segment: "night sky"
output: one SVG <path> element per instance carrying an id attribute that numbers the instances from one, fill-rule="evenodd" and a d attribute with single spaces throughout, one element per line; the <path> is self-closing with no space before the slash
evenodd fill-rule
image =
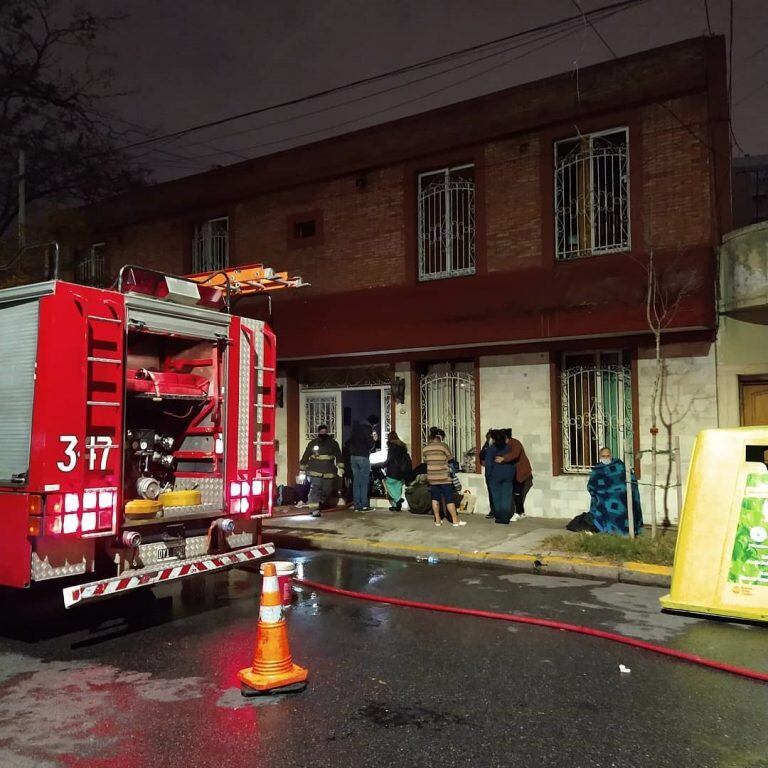
<path id="1" fill-rule="evenodd" d="M 122 119 L 164 133 L 346 83 L 576 14 L 572 0 L 233 0 L 89 0 L 94 11 L 127 15 L 102 42 L 112 55 L 117 87 L 130 92 L 113 101 Z M 591 29 L 581 24 L 563 39 L 539 40 L 494 57 L 464 66 L 473 57 L 465 57 L 360 88 L 203 131 L 135 154 L 162 179 L 180 176 L 316 140 L 565 71 L 573 72 L 576 89 L 578 68 L 612 57 Z M 733 129 L 744 154 L 768 153 L 768 0 L 735 0 L 733 62 Z M 596 24 L 619 56 L 708 33 L 704 0 L 651 0 Z M 708 0 L 712 32 L 728 36 L 729 0 Z M 585 11 L 608 4 L 611 0 L 581 0 Z M 362 101 L 359 97 L 398 85 L 405 86 Z M 418 78 L 423 81 L 406 86 L 407 81 Z M 460 63 L 460 68 L 436 74 Z M 356 104 L 338 105 L 354 98 Z"/>

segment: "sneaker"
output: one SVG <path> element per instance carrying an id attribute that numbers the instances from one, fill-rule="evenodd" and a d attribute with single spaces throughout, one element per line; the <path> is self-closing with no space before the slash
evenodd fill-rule
<path id="1" fill-rule="evenodd" d="M 442 525 L 442 521 L 438 522 L 435 522 L 434 524 L 436 527 L 440 527 Z"/>
<path id="2" fill-rule="evenodd" d="M 487 519 L 495 519 L 495 516 L 493 512 L 489 513 L 484 517 Z"/>
<path id="3" fill-rule="evenodd" d="M 467 525 L 466 521 L 458 521 L 457 523 L 453 523 L 452 526 L 455 527 L 465 526 Z"/>
<path id="4" fill-rule="evenodd" d="M 367 506 L 362 508 L 358 511 L 364 512 L 373 511 L 374 508 L 369 506 Z"/>
<path id="5" fill-rule="evenodd" d="M 300 501 L 293 505 L 297 508 L 302 508 L 308 506 L 304 501 Z"/>
<path id="6" fill-rule="evenodd" d="M 516 522 L 521 520 L 525 517 L 522 515 L 516 513 L 514 514 L 513 514 L 510 520 L 510 522 Z"/>
<path id="7" fill-rule="evenodd" d="M 321 517 L 322 516 L 320 512 L 318 510 L 314 510 L 311 514 L 312 517 L 317 518 Z"/>

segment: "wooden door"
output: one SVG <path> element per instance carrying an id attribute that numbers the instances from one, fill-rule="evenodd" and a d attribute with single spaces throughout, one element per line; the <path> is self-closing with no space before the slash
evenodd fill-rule
<path id="1" fill-rule="evenodd" d="M 768 426 L 768 381 L 758 382 L 742 383 L 741 388 L 741 426 Z"/>

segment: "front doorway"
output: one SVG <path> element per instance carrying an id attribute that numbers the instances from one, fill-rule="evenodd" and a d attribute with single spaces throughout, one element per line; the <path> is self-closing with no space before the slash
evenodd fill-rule
<path id="1" fill-rule="evenodd" d="M 751 378 L 740 380 L 740 386 L 741 426 L 768 426 L 768 378 L 757 379 Z"/>
<path id="2" fill-rule="evenodd" d="M 318 427 L 322 424 L 327 425 L 330 433 L 336 438 L 342 448 L 351 436 L 352 428 L 356 421 L 362 422 L 374 415 L 379 421 L 380 426 L 377 432 L 376 454 L 382 453 L 386 446 L 386 434 L 391 430 L 391 397 L 389 385 L 376 387 L 350 387 L 334 389 L 312 390 L 308 389 L 301 391 L 302 435 L 303 440 L 300 447 L 302 452 L 307 442 L 316 436 Z"/>

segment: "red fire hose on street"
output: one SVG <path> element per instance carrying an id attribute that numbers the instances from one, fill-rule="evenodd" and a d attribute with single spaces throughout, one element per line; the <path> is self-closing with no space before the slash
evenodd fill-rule
<path id="1" fill-rule="evenodd" d="M 607 640 L 674 658 L 686 662 L 747 678 L 768 683 L 768 673 L 737 666 L 702 657 L 698 655 L 650 643 L 644 641 L 597 629 L 547 619 L 438 604 L 426 603 L 405 599 L 368 594 L 339 588 L 309 580 L 294 578 L 294 583 L 310 589 L 356 599 L 404 607 L 531 625 L 564 631 Z"/>

